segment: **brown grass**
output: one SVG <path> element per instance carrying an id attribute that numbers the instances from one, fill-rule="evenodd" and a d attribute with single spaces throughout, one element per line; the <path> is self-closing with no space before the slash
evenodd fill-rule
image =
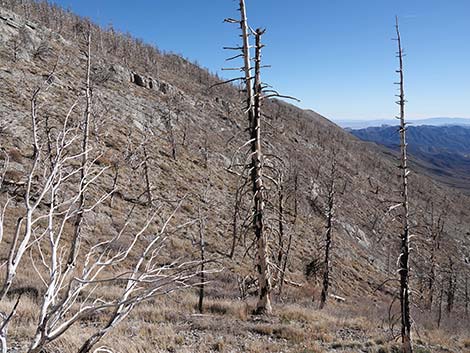
<path id="1" fill-rule="evenodd" d="M 16 148 L 13 148 L 8 151 L 8 155 L 10 160 L 17 163 L 21 163 L 23 160 L 23 156 L 20 150 Z"/>

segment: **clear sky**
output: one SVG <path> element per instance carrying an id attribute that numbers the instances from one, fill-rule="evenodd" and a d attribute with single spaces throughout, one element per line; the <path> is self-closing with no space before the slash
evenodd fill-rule
<path id="1" fill-rule="evenodd" d="M 379 119 L 392 117 L 398 111 L 394 101 L 397 62 L 395 56 L 394 25 L 395 15 L 399 15 L 406 58 L 406 90 L 408 102 L 408 117 L 413 118 L 440 117 L 470 117 L 470 0 L 247 0 L 248 18 L 252 27 L 266 27 L 264 62 L 273 66 L 264 72 L 264 80 L 282 93 L 295 96 L 301 100 L 300 107 L 312 109 L 332 119 Z M 222 23 L 224 18 L 237 16 L 238 0 L 54 0 L 59 4 L 104 26 L 111 24 L 117 29 L 156 45 L 162 50 L 178 53 L 227 78 L 228 74 L 219 70 L 227 64 L 223 61 L 230 54 L 221 48 L 239 43 L 237 26 Z"/>

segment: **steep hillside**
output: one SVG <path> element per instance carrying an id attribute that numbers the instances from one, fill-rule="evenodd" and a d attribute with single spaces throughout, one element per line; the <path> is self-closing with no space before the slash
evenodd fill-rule
<path id="1" fill-rule="evenodd" d="M 191 290 L 155 299 L 137 308 L 136 313 L 102 341 L 115 352 L 206 352 L 210 351 L 259 352 L 385 351 L 394 344 L 395 318 L 386 314 L 396 292 L 396 265 L 400 216 L 393 207 L 399 198 L 399 182 L 396 158 L 370 143 L 362 142 L 321 116 L 274 99 L 264 102 L 263 146 L 268 174 L 283 186 L 286 211 L 284 225 L 286 239 L 279 241 L 277 204 L 280 196 L 276 183 L 267 180 L 267 220 L 273 264 L 279 251 L 277 245 L 293 236 L 283 294 L 276 289 L 274 318 L 252 318 L 254 266 L 253 239 L 246 217 L 250 210 L 250 191 L 236 193 L 243 182 L 236 174 L 246 159 L 247 124 L 240 92 L 232 85 L 213 86 L 221 80 L 178 56 L 161 52 L 132 38 L 92 26 L 90 160 L 95 161 L 90 168 L 104 168 L 99 182 L 91 188 L 84 202 L 91 207 L 105 192 L 113 195 L 83 217 L 84 248 L 118 235 L 124 223 L 135 231 L 156 207 L 155 232 L 181 200 L 167 232 L 168 238 L 158 261 L 165 265 L 177 259 L 194 260 L 199 258 L 200 219 L 204 220 L 206 257 L 217 261 L 208 277 L 205 315 L 196 315 L 196 290 Z M 3 205 L 12 196 L 5 218 L 4 244 L 11 244 L 18 215 L 22 215 L 28 172 L 34 158 L 31 118 L 31 100 L 37 87 L 46 83 L 38 98 L 37 117 L 42 149 L 47 150 L 48 136 L 58 134 L 67 114 L 73 131 L 80 131 L 86 106 L 86 21 L 45 3 L 8 1 L 0 10 L 0 132 L 3 164 L 7 166 L 0 196 Z M 415 171 L 411 176 L 412 224 L 415 235 L 412 272 L 415 306 L 413 316 L 421 333 L 419 345 L 435 351 L 462 351 L 469 328 L 464 322 L 465 289 L 462 279 L 468 277 L 470 198 Z M 19 316 L 10 330 L 16 351 L 21 351 L 32 335 L 38 317 L 34 310 L 46 288 L 33 264 L 45 254 L 33 246 L 18 274 L 12 288 L 32 288 L 37 297 L 20 302 Z M 335 211 L 331 293 L 346 300 L 331 304 L 324 312 L 315 309 L 319 294 L 325 218 L 326 188 L 333 158 L 337 160 L 337 203 Z M 441 247 L 433 259 L 439 261 L 436 277 L 443 303 L 448 292 L 455 297 L 449 314 L 443 315 L 440 332 L 434 320 L 442 304 L 425 311 L 431 243 L 436 215 L 445 219 Z M 51 351 L 75 352 L 89 332 L 106 320 L 96 314 L 81 321 L 67 335 L 49 344 Z M 104 298 L 117 290 L 118 286 L 100 290 Z M 2 310 L 7 312 L 15 300 L 2 301 Z M 8 258 L 7 245 L 0 250 L 1 259 Z M 234 258 L 228 256 L 235 236 Z M 64 237 L 72 238 L 71 229 L 66 227 Z M 238 212 L 234 212 L 236 200 L 240 199 Z M 41 174 L 33 182 L 41 184 Z M 69 189 L 60 197 L 67 199 Z M 396 314 L 396 302 L 390 313 Z M 128 234 L 121 241 L 132 239 Z"/>
<path id="2" fill-rule="evenodd" d="M 462 126 L 409 126 L 407 137 L 409 142 L 409 151 L 417 159 L 415 162 L 440 180 L 448 184 L 468 189 L 470 181 L 469 179 L 470 173 L 470 128 Z M 399 139 L 396 126 L 383 126 L 381 127 L 370 127 L 365 129 L 351 130 L 352 134 L 365 141 L 371 141 L 395 150 L 399 150 Z"/>

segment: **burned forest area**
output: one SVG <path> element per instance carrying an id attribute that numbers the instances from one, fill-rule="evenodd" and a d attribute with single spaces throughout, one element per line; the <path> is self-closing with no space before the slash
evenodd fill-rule
<path id="1" fill-rule="evenodd" d="M 297 107 L 297 99 L 268 85 L 263 78 L 266 70 L 277 71 L 263 54 L 269 42 L 264 29 L 248 21 L 251 1 L 237 0 L 223 27 L 231 30 L 238 47 L 226 47 L 227 65 L 237 68 L 234 78 L 225 79 L 188 60 L 110 28 L 105 28 L 47 1 L 2 0 L 0 4 L 0 352 L 53 353 L 228 352 L 364 352 L 379 353 L 470 352 L 469 284 L 470 270 L 470 196 L 418 169 L 408 155 L 406 64 L 399 18 L 391 17 L 390 32 L 396 40 L 395 74 L 398 96 L 389 98 L 397 101 L 399 147 L 393 151 L 362 141 L 316 112 Z"/>

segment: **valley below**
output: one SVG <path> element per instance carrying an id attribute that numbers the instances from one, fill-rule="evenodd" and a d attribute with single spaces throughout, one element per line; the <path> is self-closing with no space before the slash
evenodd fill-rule
<path id="1" fill-rule="evenodd" d="M 470 127 L 464 124 L 457 126 L 457 119 L 454 119 L 454 125 L 433 126 L 429 125 L 409 125 L 407 136 L 410 154 L 415 167 L 421 171 L 446 184 L 460 189 L 464 192 L 468 193 L 470 189 Z M 353 135 L 365 141 L 373 142 L 386 147 L 396 152 L 399 150 L 399 143 L 398 126 L 381 126 L 379 127 L 370 127 L 363 129 L 354 129 L 349 130 Z"/>

